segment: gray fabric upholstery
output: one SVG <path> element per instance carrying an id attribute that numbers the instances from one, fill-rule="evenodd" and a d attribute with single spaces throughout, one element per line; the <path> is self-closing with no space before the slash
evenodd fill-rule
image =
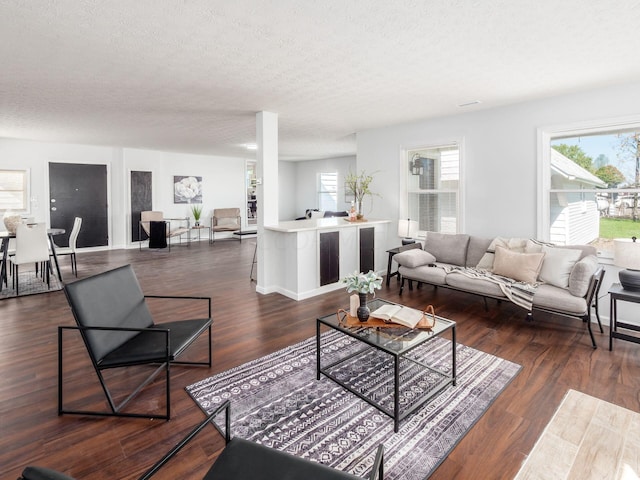
<path id="1" fill-rule="evenodd" d="M 463 234 L 445 234 L 434 232 L 428 232 L 426 238 L 424 246 L 424 250 L 435 256 L 437 262 L 450 264 L 460 266 L 466 266 L 467 247 L 469 242 L 469 235 Z"/>
<path id="2" fill-rule="evenodd" d="M 596 255 L 590 255 L 583 258 L 575 264 L 569 277 L 569 283 L 568 290 L 573 296 L 582 297 L 586 295 L 591 279 L 591 278 L 598 268 L 598 261 Z"/>
<path id="3" fill-rule="evenodd" d="M 573 267 L 569 276 L 568 289 L 546 284 L 540 284 L 533 298 L 533 307 L 545 309 L 573 316 L 582 316 L 588 314 L 586 295 L 593 278 L 599 267 L 596 248 L 589 245 L 571 245 L 555 247 L 582 251 L 581 258 Z M 482 259 L 494 240 L 480 237 L 464 235 L 452 235 L 429 232 L 423 249 L 436 257 L 436 265 L 444 264 L 459 266 L 465 265 L 472 268 Z M 400 265 L 398 270 L 403 279 L 413 280 L 434 285 L 448 286 L 471 293 L 507 299 L 497 284 L 481 279 L 474 279 L 457 272 L 446 273 L 443 269 L 424 265 L 412 268 L 400 257 Z M 529 252 L 542 251 L 543 243 L 524 239 L 499 239 L 503 242 L 526 245 Z"/>
<path id="4" fill-rule="evenodd" d="M 483 295 L 506 298 L 498 284 L 484 279 L 474 279 L 457 272 L 452 272 L 446 275 L 446 284 L 466 291 Z"/>
<path id="5" fill-rule="evenodd" d="M 484 255 L 487 251 L 493 239 L 488 238 L 476 237 L 478 236 L 470 236 L 467 252 L 466 263 L 466 267 L 475 267 L 480 261 Z"/>
<path id="6" fill-rule="evenodd" d="M 587 303 L 585 298 L 572 295 L 569 291 L 555 286 L 544 284 L 539 285 L 533 298 L 533 306 L 553 310 L 561 313 L 565 313 L 573 315 L 583 315 L 587 313 Z"/>
<path id="7" fill-rule="evenodd" d="M 419 267 L 419 266 L 432 264 L 437 260 L 433 255 L 426 251 L 417 248 L 404 251 L 394 255 L 393 259 L 400 265 L 406 266 L 412 268 Z"/>
<path id="8" fill-rule="evenodd" d="M 445 285 L 446 283 L 445 279 L 446 275 L 445 271 L 441 268 L 431 267 L 426 265 L 414 268 L 411 268 L 400 265 L 398 271 L 402 277 L 406 277 L 408 279 L 424 282 L 436 285 Z"/>

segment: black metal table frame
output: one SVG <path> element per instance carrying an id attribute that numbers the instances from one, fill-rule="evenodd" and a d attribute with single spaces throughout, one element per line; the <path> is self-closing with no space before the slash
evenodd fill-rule
<path id="1" fill-rule="evenodd" d="M 394 419 L 394 432 L 398 432 L 400 421 L 405 418 L 438 394 L 449 385 L 456 386 L 456 323 L 449 320 L 450 325 L 443 330 L 427 338 L 408 349 L 400 353 L 389 351 L 376 344 L 369 342 L 363 337 L 357 334 L 361 329 L 352 331 L 346 328 L 336 326 L 318 317 L 316 328 L 316 361 L 317 381 L 322 373 L 338 384 L 390 417 Z M 323 367 L 321 365 L 321 325 L 331 328 L 390 355 L 394 357 L 394 409 L 391 411 L 360 392 L 354 389 L 334 376 L 327 370 L 356 356 L 368 350 L 366 347 Z M 421 399 L 415 402 L 405 412 L 400 412 L 399 404 L 400 396 L 400 361 L 403 358 L 443 376 L 442 380 Z M 452 355 L 452 370 L 450 376 L 440 371 L 407 356 L 411 351 L 447 331 L 451 329 Z"/>
<path id="2" fill-rule="evenodd" d="M 621 287 L 621 285 L 616 283 L 611 286 L 609 291 L 610 299 L 610 323 L 609 346 L 609 351 L 613 350 L 613 338 L 629 341 L 635 343 L 640 344 L 640 337 L 620 332 L 617 330 L 620 328 L 637 332 L 640 332 L 640 326 L 617 320 L 617 301 L 625 301 L 635 303 L 640 303 L 640 291 L 626 290 Z"/>

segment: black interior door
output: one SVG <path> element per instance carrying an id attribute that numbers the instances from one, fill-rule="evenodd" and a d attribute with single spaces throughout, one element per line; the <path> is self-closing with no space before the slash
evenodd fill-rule
<path id="1" fill-rule="evenodd" d="M 108 246 L 107 165 L 61 163 L 49 163 L 49 179 L 50 199 L 49 210 L 51 228 L 64 228 L 67 233 L 63 236 L 56 236 L 56 245 L 67 246 L 70 233 L 76 216 L 81 217 L 83 221 L 77 243 L 78 247 Z"/>

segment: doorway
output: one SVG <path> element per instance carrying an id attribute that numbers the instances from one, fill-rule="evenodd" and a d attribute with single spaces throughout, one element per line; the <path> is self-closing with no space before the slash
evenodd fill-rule
<path id="1" fill-rule="evenodd" d="M 63 228 L 67 231 L 64 236 L 56 237 L 56 244 L 60 238 L 60 246 L 67 246 L 69 236 L 76 216 L 83 219 L 82 228 L 77 240 L 77 247 L 86 247 L 107 246 L 109 241 L 108 232 L 107 175 L 107 165 L 61 163 L 49 163 L 49 184 L 50 198 L 49 211 L 51 228 Z"/>
<path id="2" fill-rule="evenodd" d="M 246 160 L 246 182 L 247 204 L 247 225 L 257 225 L 257 210 L 256 187 L 256 180 L 257 176 L 256 171 L 257 162 L 253 160 Z"/>

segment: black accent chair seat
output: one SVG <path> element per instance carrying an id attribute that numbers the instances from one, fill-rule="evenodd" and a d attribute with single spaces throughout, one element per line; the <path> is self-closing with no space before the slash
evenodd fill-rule
<path id="1" fill-rule="evenodd" d="M 213 421 L 220 412 L 225 411 L 225 426 L 224 433 L 226 446 L 202 480 L 346 480 L 363 479 L 354 475 L 336 470 L 327 466 L 298 457 L 236 437 L 231 440 L 230 425 L 230 402 L 226 401 L 197 426 L 180 442 L 138 479 L 147 480 L 153 476 L 200 432 L 210 422 L 220 430 Z M 19 480 L 75 480 L 62 473 L 41 467 L 31 466 L 25 468 Z M 384 475 L 384 446 L 379 444 L 368 480 L 382 480 Z"/>
<path id="2" fill-rule="evenodd" d="M 144 295 L 131 266 L 127 265 L 65 285 L 64 291 L 78 326 L 58 326 L 58 414 L 75 414 L 170 419 L 170 365 L 188 365 L 211 366 L 211 297 L 197 297 Z M 79 331 L 110 407 L 110 411 L 76 410 L 65 408 L 63 398 L 64 373 L 63 362 L 63 334 L 66 329 Z M 206 302 L 209 315 L 205 318 L 174 321 L 155 324 L 146 302 L 146 298 L 191 300 Z M 129 367 L 135 365 L 153 365 L 156 369 L 117 406 L 108 388 L 102 372 L 107 369 Z M 122 412 L 123 408 L 162 371 L 165 371 L 166 409 L 165 414 Z M 208 360 L 204 362 L 178 361 L 179 357 L 206 331 L 208 331 Z"/>

